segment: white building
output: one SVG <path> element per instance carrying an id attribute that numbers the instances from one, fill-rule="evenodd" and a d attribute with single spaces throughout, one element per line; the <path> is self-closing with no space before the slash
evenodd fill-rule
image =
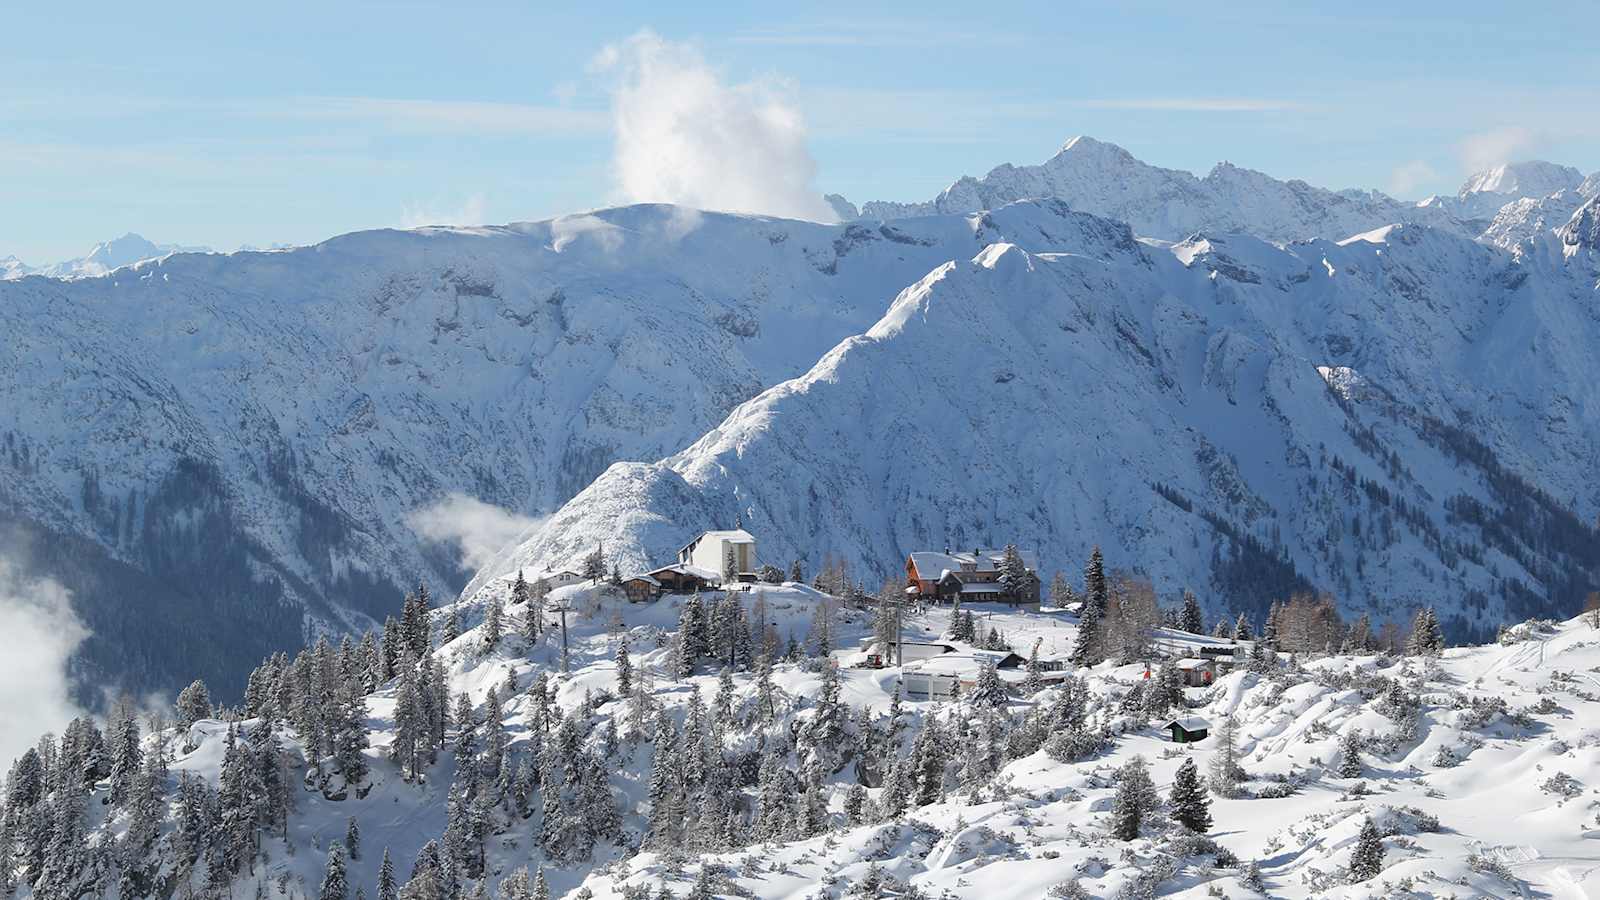
<path id="1" fill-rule="evenodd" d="M 740 575 L 754 577 L 757 560 L 755 538 L 743 529 L 723 531 L 706 531 L 681 549 L 678 554 L 679 565 L 688 565 L 720 574 L 725 571 L 725 562 L 728 549 L 732 548 L 735 572 Z"/>
<path id="2" fill-rule="evenodd" d="M 529 580 L 531 582 L 542 583 L 545 588 L 549 590 L 574 584 L 584 581 L 583 577 L 579 574 L 570 570 L 545 570 Z"/>

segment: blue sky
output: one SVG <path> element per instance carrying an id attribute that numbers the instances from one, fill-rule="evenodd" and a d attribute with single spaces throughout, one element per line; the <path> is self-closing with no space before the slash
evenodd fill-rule
<path id="1" fill-rule="evenodd" d="M 815 187 L 855 199 L 927 199 L 961 174 L 982 174 L 999 162 L 1038 163 L 1080 132 L 1120 144 L 1148 162 L 1203 172 L 1220 160 L 1332 187 L 1373 187 L 1416 196 L 1455 189 L 1473 165 L 1501 157 L 1550 159 L 1600 170 L 1600 71 L 1582 4 L 1549 13 L 1518 4 L 1256 4 L 718 4 L 374 3 L 325 1 L 314 4 L 25 4 L 6 13 L 7 46 L 0 64 L 0 249 L 37 264 L 84 253 L 95 242 L 133 229 L 157 241 L 216 246 L 308 242 L 360 228 L 442 221 L 531 219 L 623 201 L 632 196 L 617 170 L 612 105 L 620 70 L 595 65 L 602 50 L 646 29 L 698 61 L 735 94 L 751 83 L 805 120 L 796 137 L 815 161 Z M 648 113 L 660 96 L 645 94 L 633 106 Z"/>

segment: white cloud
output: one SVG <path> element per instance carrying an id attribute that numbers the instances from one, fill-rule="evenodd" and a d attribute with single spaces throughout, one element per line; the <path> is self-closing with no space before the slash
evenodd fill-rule
<path id="1" fill-rule="evenodd" d="M 1409 197 L 1421 188 L 1439 179 L 1439 173 L 1425 160 L 1412 160 L 1397 167 L 1391 172 L 1388 185 L 1389 192 L 1398 197 Z"/>
<path id="2" fill-rule="evenodd" d="M 1509 126 L 1471 135 L 1460 142 L 1458 149 L 1466 172 L 1477 173 L 1522 158 L 1532 151 L 1538 142 L 1538 136 L 1531 130 L 1521 126 Z"/>
<path id="3" fill-rule="evenodd" d="M 470 196 L 458 207 L 442 209 L 411 204 L 407 204 L 403 208 L 401 219 L 401 228 L 414 228 L 432 225 L 447 225 L 464 226 L 485 224 L 486 215 L 486 196 L 479 193 Z"/>
<path id="4" fill-rule="evenodd" d="M 440 501 L 415 511 L 406 518 L 413 531 L 428 540 L 458 544 L 463 565 L 475 570 L 492 561 L 498 553 L 530 529 L 542 525 L 542 520 L 523 516 L 460 493 L 452 493 Z"/>
<path id="5" fill-rule="evenodd" d="M 0 634 L 6 637 L 6 650 L 0 654 L 0 747 L 0 765 L 4 765 L 26 751 L 46 731 L 59 733 L 70 720 L 84 712 L 70 697 L 67 663 L 89 633 L 70 606 L 70 592 L 53 580 L 28 576 L 19 562 L 0 555 Z"/>
<path id="6" fill-rule="evenodd" d="M 829 222 L 837 218 L 815 187 L 816 165 L 807 146 L 807 128 L 789 92 L 772 80 L 729 85 L 691 45 L 669 42 L 650 32 L 642 32 L 621 43 L 607 47 L 595 58 L 594 67 L 617 78 L 611 93 L 615 145 L 613 167 L 619 193 L 630 202 L 667 202 L 700 208 L 764 214 Z"/>

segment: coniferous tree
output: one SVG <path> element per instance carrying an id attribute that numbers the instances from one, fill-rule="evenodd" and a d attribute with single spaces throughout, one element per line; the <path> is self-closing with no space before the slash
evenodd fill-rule
<path id="1" fill-rule="evenodd" d="M 1413 619 L 1411 635 L 1408 640 L 1406 650 L 1408 655 L 1419 656 L 1438 656 L 1442 652 L 1444 644 L 1439 623 L 1435 614 L 1431 607 L 1422 607 Z"/>
<path id="2" fill-rule="evenodd" d="M 1246 613 L 1240 612 L 1237 618 L 1233 632 L 1233 639 L 1244 641 L 1253 639 L 1249 621 L 1245 614 Z"/>
<path id="3" fill-rule="evenodd" d="M 1365 819 L 1352 855 L 1349 871 L 1350 882 L 1354 884 L 1364 882 L 1376 877 L 1382 873 L 1385 850 L 1379 830 L 1370 818 Z"/>
<path id="4" fill-rule="evenodd" d="M 1085 600 L 1082 606 L 1070 659 L 1076 665 L 1084 667 L 1093 666 L 1103 660 L 1101 645 L 1102 620 L 1095 605 Z"/>
<path id="5" fill-rule="evenodd" d="M 1039 692 L 1043 687 L 1043 671 L 1042 664 L 1039 658 L 1039 647 L 1042 640 L 1036 640 L 1031 650 L 1026 666 L 1026 675 L 1023 685 L 1023 690 L 1026 695 L 1031 696 Z"/>
<path id="6" fill-rule="evenodd" d="M 1347 727 L 1340 739 L 1341 760 L 1338 770 L 1339 777 L 1350 778 L 1360 777 L 1362 770 L 1360 755 L 1362 744 L 1362 737 L 1360 731 L 1352 727 Z"/>
<path id="7" fill-rule="evenodd" d="M 1027 567 L 1017 547 L 1013 544 L 1007 544 L 1002 551 L 1002 557 L 998 566 L 999 570 L 998 580 L 1004 589 L 1004 597 L 1016 603 L 1033 596 L 1033 575 Z"/>
<path id="8" fill-rule="evenodd" d="M 398 885 L 394 873 L 394 869 L 390 851 L 386 845 L 383 855 L 378 877 L 377 888 L 377 900 L 398 900 Z"/>
<path id="9" fill-rule="evenodd" d="M 319 900 L 348 900 L 349 892 L 345 862 L 345 850 L 342 844 L 335 842 L 330 845 L 324 877 L 319 890 Z"/>
<path id="10" fill-rule="evenodd" d="M 794 559 L 791 564 L 787 580 L 792 583 L 803 584 L 804 580 L 800 559 Z"/>
<path id="11" fill-rule="evenodd" d="M 590 580 L 592 585 L 596 585 L 606 574 L 606 560 L 602 544 L 598 544 L 596 549 L 585 557 L 582 567 L 582 576 Z"/>
<path id="12" fill-rule="evenodd" d="M 188 728 L 200 720 L 212 718 L 213 711 L 209 693 L 203 681 L 197 679 L 181 691 L 176 702 L 177 721 L 180 726 Z"/>
<path id="13" fill-rule="evenodd" d="M 1145 815 L 1153 806 L 1152 799 L 1154 789 L 1143 757 L 1134 756 L 1122 765 L 1118 771 L 1111 813 L 1111 834 L 1119 840 L 1129 841 L 1138 838 Z"/>
<path id="14" fill-rule="evenodd" d="M 358 821 L 356 817 L 350 816 L 347 822 L 347 827 L 344 839 L 344 844 L 349 859 L 358 861 L 361 857 L 360 844 L 360 834 Z"/>
<path id="15" fill-rule="evenodd" d="M 459 614 L 459 604 L 453 603 L 449 609 L 442 636 L 443 643 L 448 644 L 459 638 L 462 632 L 461 622 Z"/>
<path id="16" fill-rule="evenodd" d="M 1203 634 L 1203 624 L 1201 610 L 1196 597 L 1192 590 L 1185 589 L 1183 596 L 1183 604 L 1179 619 L 1179 627 L 1184 631 L 1195 634 Z"/>
<path id="17" fill-rule="evenodd" d="M 1209 810 L 1209 799 L 1193 758 L 1184 761 L 1176 773 L 1170 798 L 1173 820 L 1197 833 L 1206 833 L 1211 826 L 1212 820 Z"/>
<path id="18" fill-rule="evenodd" d="M 1099 547 L 1095 545 L 1085 569 L 1085 605 L 1094 607 L 1098 615 L 1103 618 L 1107 610 L 1109 597 L 1102 553 Z"/>
<path id="19" fill-rule="evenodd" d="M 523 570 L 519 567 L 510 594 L 510 602 L 512 606 L 521 606 L 527 603 L 531 598 L 530 587 L 524 576 Z"/>
<path id="20" fill-rule="evenodd" d="M 967 702 L 976 707 L 1003 708 L 1009 704 L 1009 692 L 998 675 L 996 666 L 990 662 L 985 662 L 981 665 L 974 689 L 966 697 Z"/>
<path id="21" fill-rule="evenodd" d="M 502 637 L 502 605 L 498 595 L 488 599 L 482 633 L 483 650 L 492 651 L 497 647 Z"/>
<path id="22" fill-rule="evenodd" d="M 632 693 L 633 673 L 627 640 L 625 639 L 619 643 L 615 659 L 617 693 L 618 697 L 627 697 Z"/>

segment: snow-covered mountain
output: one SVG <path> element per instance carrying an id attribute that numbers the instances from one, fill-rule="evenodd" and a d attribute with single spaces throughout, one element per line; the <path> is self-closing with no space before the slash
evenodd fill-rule
<path id="1" fill-rule="evenodd" d="M 1600 580 L 1593 523 L 1600 499 L 1590 474 L 1600 463 L 1600 409 L 1592 401 L 1593 347 L 1600 338 L 1592 216 L 1572 226 L 1568 255 L 1555 235 L 1514 255 L 1435 228 L 1395 226 L 1348 240 L 1274 245 L 1244 236 L 1199 237 L 1176 245 L 1140 243 L 1124 225 L 1047 204 L 1018 205 L 1053 217 L 1048 252 L 1033 253 L 989 236 L 987 214 L 968 219 L 984 250 L 938 267 L 903 293 L 873 327 L 836 345 L 806 375 L 766 390 L 687 448 L 657 463 L 617 463 L 468 586 L 521 566 L 567 562 L 600 543 L 627 569 L 663 564 L 693 534 L 741 519 L 769 564 L 841 558 L 873 591 L 915 549 L 1017 544 L 1038 549 L 1046 570 L 1074 570 L 1097 543 L 1113 562 L 1145 570 L 1164 592 L 1195 587 L 1213 608 L 1261 615 L 1267 602 L 1295 591 L 1330 591 L 1345 608 L 1397 619 L 1417 603 L 1437 603 L 1457 634 L 1483 634 L 1510 617 L 1574 608 Z"/>
<path id="2" fill-rule="evenodd" d="M 1339 239 L 1391 224 L 1424 224 L 1466 235 L 1481 235 L 1507 247 L 1563 223 L 1583 198 L 1600 193 L 1600 172 L 1586 179 L 1577 169 L 1541 161 L 1505 164 L 1470 176 L 1455 197 L 1430 197 L 1420 202 L 1400 201 L 1376 191 L 1329 191 L 1298 180 L 1283 181 L 1223 162 L 1204 177 L 1145 164 L 1120 146 L 1081 136 L 1070 139 L 1056 155 L 1038 166 L 1001 165 L 980 179 L 965 175 L 931 201 L 912 203 L 872 201 L 860 208 L 863 219 L 886 219 L 942 213 L 971 213 L 1026 199 L 1057 198 L 1078 210 L 1129 223 L 1138 235 L 1179 241 L 1197 232 L 1250 234 L 1276 242 L 1315 238 Z M 852 207 L 841 197 L 831 201 L 844 218 Z M 1547 197 L 1564 192 L 1566 198 L 1545 204 Z"/>
<path id="3" fill-rule="evenodd" d="M 1188 172 L 1147 165 L 1121 147 L 1081 135 L 1068 141 L 1056 155 L 1038 166 L 1000 165 L 980 180 L 964 175 L 932 201 L 921 203 L 868 202 L 860 210 L 869 219 L 948 213 L 967 213 L 996 208 L 1022 199 L 1051 198 L 1065 200 L 1073 209 L 1128 223 L 1138 235 L 1178 241 L 1200 231 L 1215 233 L 1250 233 L 1276 242 L 1316 237 L 1339 238 L 1391 223 L 1411 222 L 1456 228 L 1452 215 L 1439 208 L 1396 200 L 1374 191 L 1328 191 L 1297 180 L 1283 181 L 1223 162 L 1201 179 Z"/>
<path id="4" fill-rule="evenodd" d="M 1453 212 L 1461 218 L 1480 218 L 1493 216 L 1507 203 L 1523 198 L 1540 199 L 1564 191 L 1576 190 L 1584 181 L 1584 175 L 1577 169 L 1544 161 L 1527 161 L 1500 165 L 1472 176 L 1464 183 L 1455 200 Z"/>
<path id="5" fill-rule="evenodd" d="M 366 232 L 284 252 L 167 256 L 101 277 L 66 281 L 32 278 L 0 284 L 0 388 L 9 401 L 0 432 L 0 514 L 36 535 L 34 563 L 69 586 L 93 634 L 84 651 L 95 676 L 129 676 L 129 687 L 172 687 L 196 669 L 224 691 L 242 688 L 243 660 L 301 643 L 306 611 L 314 628 L 358 625 L 418 578 L 454 591 L 466 578 L 454 549 L 423 542 L 407 519 L 416 510 L 457 491 L 529 516 L 553 510 L 617 460 L 651 460 L 685 447 L 762 389 L 803 372 L 840 339 L 871 326 L 889 296 L 947 259 L 971 257 L 983 244 L 963 216 L 872 226 L 829 226 L 645 205 L 510 227 Z M 983 234 L 1043 250 L 1067 220 L 1049 208 L 1028 207 L 991 216 Z"/>
<path id="6" fill-rule="evenodd" d="M 12 280 L 30 275 L 42 275 L 46 277 L 68 279 L 100 276 L 117 269 L 143 261 L 181 252 L 207 253 L 212 251 L 206 247 L 171 244 L 156 244 L 133 232 L 118 238 L 98 244 L 85 256 L 39 267 L 28 266 L 12 255 L 0 261 L 0 280 Z"/>

